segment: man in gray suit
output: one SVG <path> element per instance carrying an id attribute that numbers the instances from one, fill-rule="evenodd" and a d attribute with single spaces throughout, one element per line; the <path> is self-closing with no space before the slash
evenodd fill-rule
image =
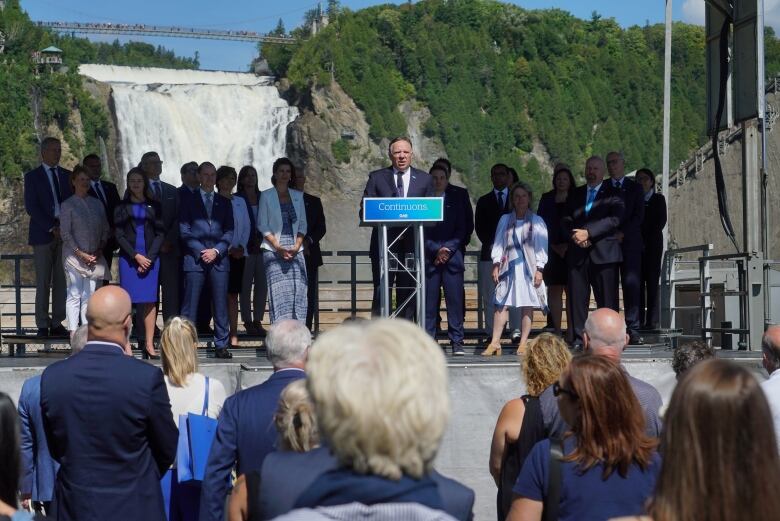
<path id="1" fill-rule="evenodd" d="M 160 249 L 160 263 L 161 309 L 164 321 L 180 313 L 180 289 L 179 280 L 181 269 L 181 263 L 179 241 L 179 195 L 176 187 L 160 180 L 160 175 L 162 171 L 162 162 L 157 152 L 151 151 L 143 154 L 139 165 L 149 181 L 151 190 L 156 199 L 160 202 L 162 209 L 162 217 L 165 230 L 165 239 Z"/>

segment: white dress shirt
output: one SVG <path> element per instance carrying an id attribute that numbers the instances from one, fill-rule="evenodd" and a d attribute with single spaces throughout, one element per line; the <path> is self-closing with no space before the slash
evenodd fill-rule
<path id="1" fill-rule="evenodd" d="M 780 368 L 771 373 L 768 379 L 761 383 L 762 390 L 763 390 L 770 407 L 771 412 L 776 436 L 778 440 L 778 445 L 780 449 Z"/>

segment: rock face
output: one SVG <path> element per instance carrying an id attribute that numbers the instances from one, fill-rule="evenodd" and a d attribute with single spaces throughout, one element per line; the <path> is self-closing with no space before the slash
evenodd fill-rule
<path id="1" fill-rule="evenodd" d="M 288 127 L 287 148 L 289 156 L 295 164 L 303 167 L 307 175 L 307 191 L 322 198 L 325 211 L 328 231 L 323 245 L 326 250 L 367 250 L 371 229 L 359 227 L 359 206 L 369 172 L 390 165 L 387 153 L 388 139 L 377 144 L 369 137 L 369 127 L 363 112 L 335 81 L 329 87 L 319 87 L 297 99 L 284 81 L 279 84 L 281 94 L 299 106 L 301 116 Z M 415 157 L 412 165 L 426 171 L 438 157 L 446 157 L 443 145 L 438 141 L 425 137 L 422 131 L 423 125 L 430 115 L 428 110 L 412 101 L 406 101 L 399 108 L 408 123 L 407 135 L 412 141 Z M 336 157 L 334 150 L 340 146 L 347 150 L 348 161 L 343 154 Z M 462 185 L 460 175 L 454 171 L 451 182 Z"/>

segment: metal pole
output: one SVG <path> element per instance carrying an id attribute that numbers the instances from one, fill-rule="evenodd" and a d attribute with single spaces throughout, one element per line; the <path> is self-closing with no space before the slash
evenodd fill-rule
<path id="1" fill-rule="evenodd" d="M 391 312 L 390 304 L 389 277 L 390 268 L 389 263 L 387 235 L 387 225 L 381 223 L 379 233 L 379 247 L 381 255 L 380 258 L 380 315 L 383 317 L 389 317 Z"/>
<path id="2" fill-rule="evenodd" d="M 424 240 L 423 225 L 419 223 L 414 225 L 415 253 L 415 268 L 417 281 L 416 286 L 417 300 L 416 298 L 417 310 L 417 322 L 419 326 L 425 328 L 425 312 L 426 294 L 424 249 Z"/>
<path id="3" fill-rule="evenodd" d="M 670 119 L 671 97 L 671 64 L 672 30 L 672 0 L 666 0 L 665 54 L 664 61 L 664 91 L 663 114 L 663 147 L 662 170 L 662 181 L 661 192 L 667 199 L 667 206 L 669 206 L 669 173 L 670 151 Z M 668 246 L 668 234 L 669 224 L 664 227 L 663 234 L 663 250 L 665 251 Z"/>

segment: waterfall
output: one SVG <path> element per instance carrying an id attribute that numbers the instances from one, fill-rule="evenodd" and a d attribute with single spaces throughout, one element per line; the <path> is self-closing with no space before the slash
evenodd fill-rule
<path id="1" fill-rule="evenodd" d="M 119 161 L 123 170 L 121 177 L 133 166 L 137 165 L 143 153 L 152 150 L 158 152 L 163 163 L 162 180 L 180 186 L 180 166 L 188 161 L 211 161 L 215 166 L 230 165 L 238 170 L 248 164 L 257 168 L 260 190 L 270 187 L 271 167 L 274 160 L 285 155 L 287 125 L 297 117 L 298 111 L 281 98 L 270 77 L 263 77 L 248 73 L 220 72 L 97 65 L 80 65 L 80 74 L 111 85 L 119 140 Z"/>

